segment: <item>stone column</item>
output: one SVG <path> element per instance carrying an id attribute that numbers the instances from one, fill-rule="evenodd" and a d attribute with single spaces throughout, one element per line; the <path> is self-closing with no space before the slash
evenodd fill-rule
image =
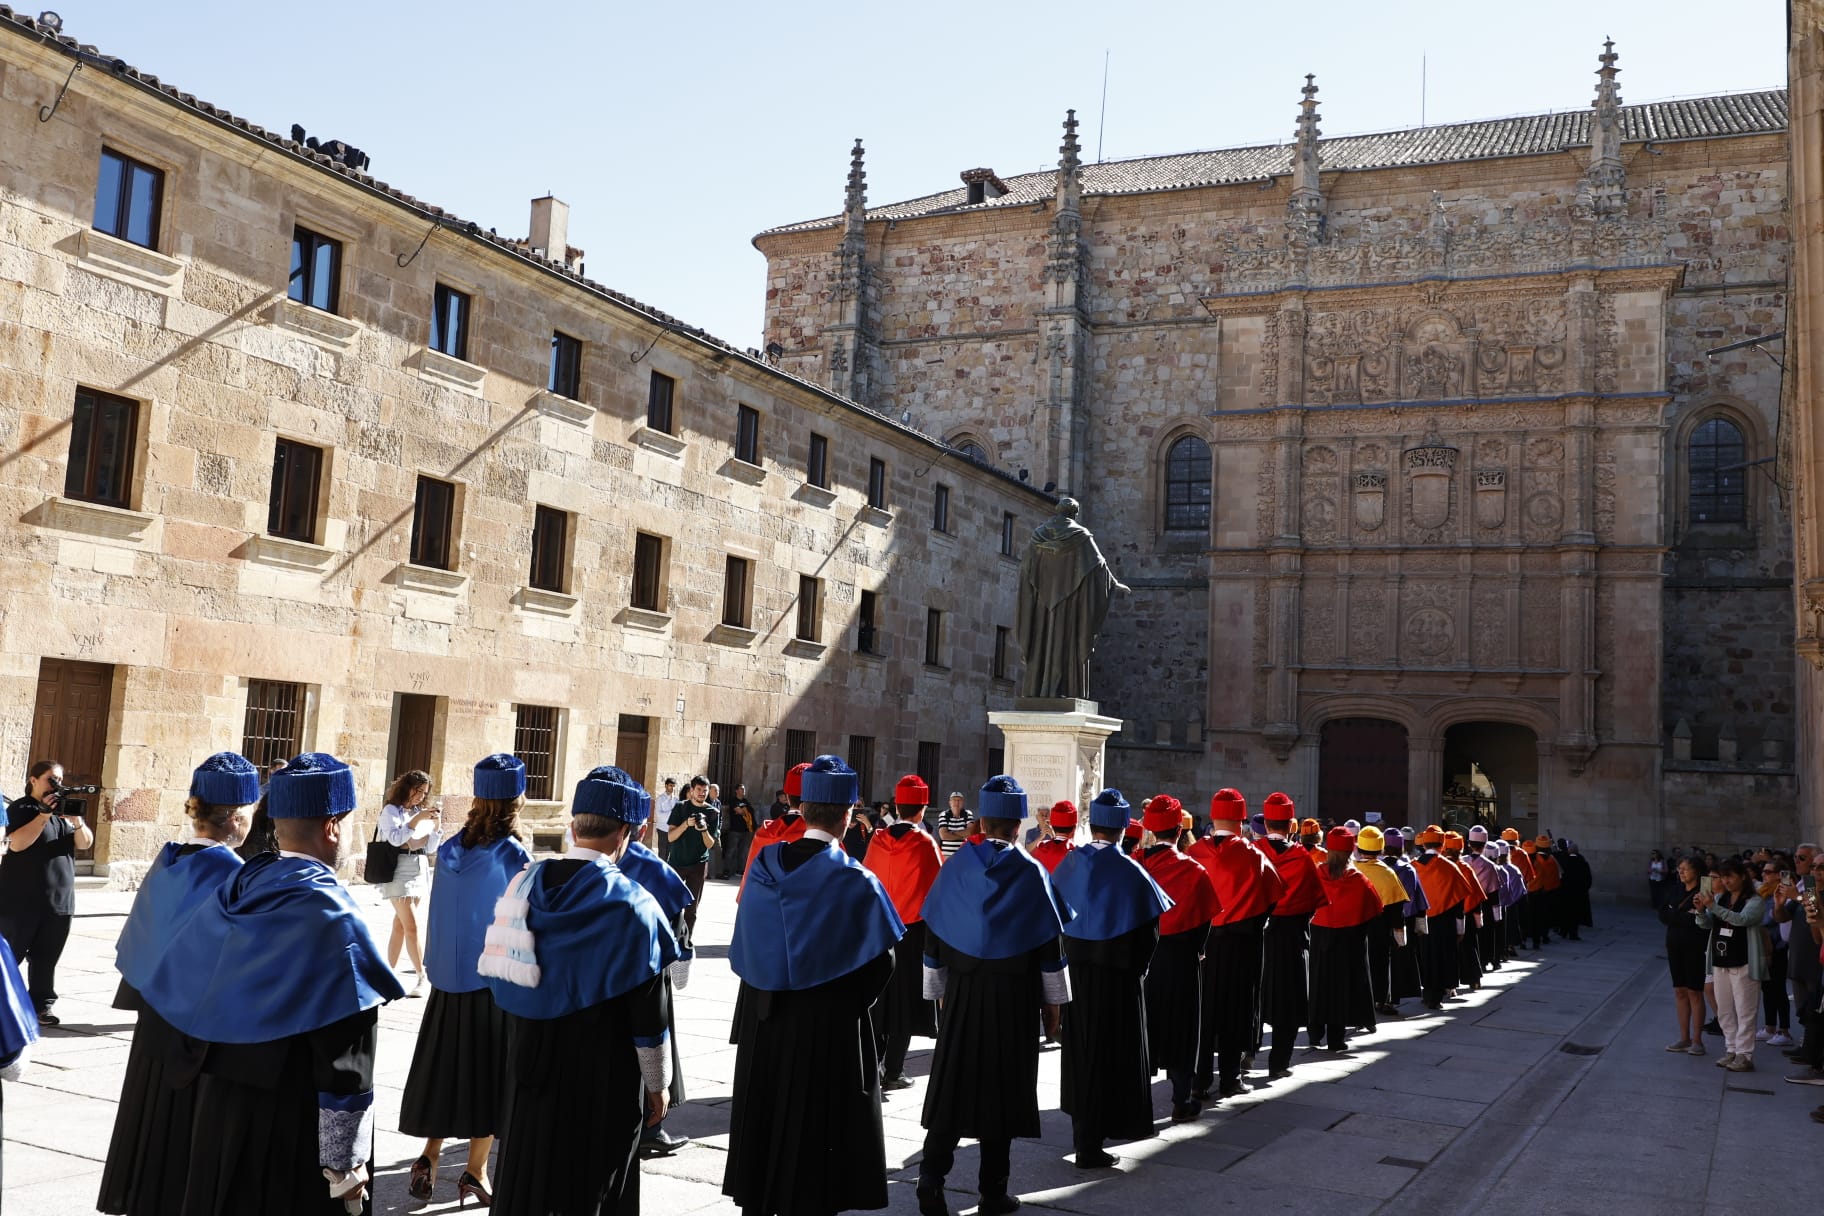
<path id="1" fill-rule="evenodd" d="M 1407 742 L 1408 752 L 1408 819 L 1411 824 L 1421 828 L 1438 819 L 1442 787 L 1442 755 L 1444 742 L 1441 737 L 1409 735 Z"/>

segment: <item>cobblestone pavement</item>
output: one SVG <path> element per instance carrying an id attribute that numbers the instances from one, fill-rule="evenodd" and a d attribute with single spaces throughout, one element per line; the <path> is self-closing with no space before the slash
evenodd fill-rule
<path id="1" fill-rule="evenodd" d="M 1760 1213 L 1790 1185 L 1789 1166 L 1814 1158 L 1824 1133 L 1805 1116 L 1824 1090 L 1784 1084 L 1785 1058 L 1763 1045 L 1753 1074 L 1730 1074 L 1713 1067 L 1721 1040 L 1707 1039 L 1707 1059 L 1668 1054 L 1671 1001 L 1658 924 L 1642 910 L 1599 908 L 1600 928 L 1490 976 L 1483 990 L 1440 1014 L 1409 1018 L 1356 1041 L 1355 1058 L 1333 1063 L 1300 1049 L 1293 1078 L 1173 1127 L 1163 1080 L 1154 1093 L 1161 1129 L 1152 1140 L 1118 1146 L 1122 1170 L 1085 1179 L 1070 1166 L 1068 1121 L 1057 1111 L 1058 1057 L 1046 1055 L 1041 1074 L 1044 1136 L 1015 1144 L 1013 1187 L 1039 1211 L 1097 1214 L 1170 1207 L 1185 1210 L 1533 1213 Z M 5 1086 L 5 1216 L 60 1216 L 92 1210 L 132 1030 L 131 1017 L 111 1009 L 113 946 L 131 896 L 86 890 L 60 976 L 62 1027 L 50 1032 L 26 1081 Z M 667 1124 L 695 1141 L 671 1159 L 647 1163 L 643 1208 L 652 1214 L 735 1213 L 719 1192 L 734 1053 L 726 1038 L 736 988 L 724 958 L 734 907 L 733 884 L 711 883 L 699 927 L 700 959 L 679 1009 L 690 1101 Z M 393 1131 L 422 1002 L 408 999 L 384 1010 L 379 1051 L 378 1212 L 452 1212 L 465 1144 L 446 1146 L 435 1203 L 420 1209 L 405 1197 L 406 1168 L 421 1146 Z M 917 1040 L 908 1068 L 918 1085 L 891 1097 L 885 1110 L 892 1213 L 911 1213 L 929 1041 Z M 965 1148 L 950 1179 L 965 1188 L 974 1182 L 975 1153 Z M 370 887 L 359 894 L 383 935 L 387 913 Z M 971 1211 L 975 1195 L 959 1189 L 949 1197 L 953 1210 Z"/>

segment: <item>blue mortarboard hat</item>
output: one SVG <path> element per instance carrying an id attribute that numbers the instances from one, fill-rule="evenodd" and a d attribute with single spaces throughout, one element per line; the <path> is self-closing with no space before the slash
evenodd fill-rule
<path id="1" fill-rule="evenodd" d="M 984 784 L 979 791 L 977 813 L 979 817 L 1020 820 L 1025 818 L 1028 808 L 1028 796 L 1015 779 L 1008 775 L 997 775 Z"/>
<path id="2" fill-rule="evenodd" d="M 269 782 L 267 810 L 270 818 L 323 818 L 334 817 L 353 811 L 358 803 L 355 782 L 349 766 L 328 753 L 305 753 L 291 759 Z"/>
<path id="3" fill-rule="evenodd" d="M 644 824 L 650 815 L 651 797 L 641 784 L 622 769 L 612 766 L 601 766 L 592 770 L 576 785 L 571 807 L 572 815 L 591 814 L 630 824 Z"/>
<path id="4" fill-rule="evenodd" d="M 210 756 L 193 771 L 189 794 L 204 803 L 220 806 L 244 806 L 256 803 L 260 796 L 260 781 L 258 771 L 241 754 L 224 751 Z"/>
<path id="5" fill-rule="evenodd" d="M 474 797 L 495 800 L 510 800 L 524 793 L 526 788 L 525 764 L 516 755 L 497 753 L 486 757 L 475 765 L 473 780 Z"/>
<path id="6" fill-rule="evenodd" d="M 810 767 L 802 773 L 801 800 L 807 802 L 848 806 L 853 804 L 859 796 L 859 777 L 839 756 L 823 755 L 815 758 Z"/>
<path id="7" fill-rule="evenodd" d="M 1130 819 L 1130 805 L 1118 789 L 1110 788 L 1103 790 L 1089 805 L 1089 822 L 1091 827 L 1124 832 Z"/>

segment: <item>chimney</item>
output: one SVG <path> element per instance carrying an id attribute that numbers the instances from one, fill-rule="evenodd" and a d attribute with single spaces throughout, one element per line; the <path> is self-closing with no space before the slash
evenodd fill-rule
<path id="1" fill-rule="evenodd" d="M 568 205 L 550 195 L 532 199 L 529 244 L 541 257 L 569 265 L 567 238 Z"/>

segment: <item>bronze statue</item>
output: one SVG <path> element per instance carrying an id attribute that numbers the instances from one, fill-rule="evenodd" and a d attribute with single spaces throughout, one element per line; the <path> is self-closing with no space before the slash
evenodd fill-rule
<path id="1" fill-rule="evenodd" d="M 1129 591 L 1111 572 L 1088 529 L 1076 521 L 1080 508 L 1074 498 L 1060 498 L 1054 516 L 1036 529 L 1021 561 L 1017 628 L 1024 663 L 1020 695 L 1030 698 L 1088 698 L 1088 666 L 1114 591 Z"/>

